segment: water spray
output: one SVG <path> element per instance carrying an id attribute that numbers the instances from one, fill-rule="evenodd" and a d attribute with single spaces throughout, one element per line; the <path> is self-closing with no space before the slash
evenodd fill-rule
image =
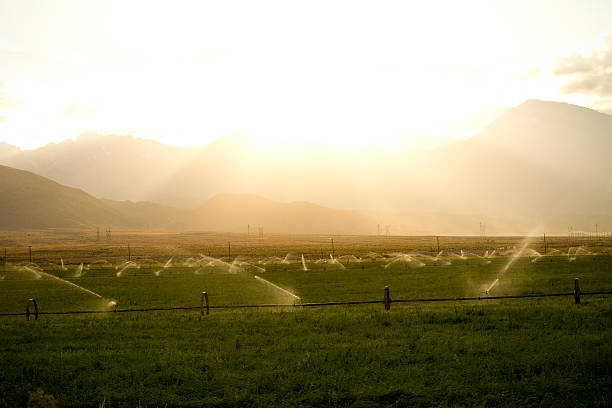
<path id="1" fill-rule="evenodd" d="M 173 258 L 172 256 L 164 265 L 163 267 L 164 269 L 168 268 L 171 265 Z"/>
<path id="2" fill-rule="evenodd" d="M 124 271 L 129 268 L 131 267 L 135 267 L 139 269 L 140 267 L 139 265 L 131 261 L 128 261 L 121 265 L 124 265 L 121 270 L 119 270 L 116 274 L 117 277 L 121 277 Z M 119 268 L 120 266 L 116 267 Z"/>
<path id="3" fill-rule="evenodd" d="M 163 266 L 162 269 L 158 270 L 154 272 L 155 276 L 160 276 L 160 274 L 162 271 L 162 270 L 166 269 L 171 266 L 171 265 L 173 258 L 172 256 Z"/>
<path id="4" fill-rule="evenodd" d="M 79 279 L 82 275 L 83 270 L 84 266 L 82 262 L 77 268 L 75 273 L 74 277 L 79 277 Z"/>
<path id="5" fill-rule="evenodd" d="M 103 299 L 103 296 L 102 296 L 97 293 L 78 285 L 74 283 L 63 279 L 56 276 L 42 271 L 38 271 L 38 273 L 44 276 L 52 278 L 69 285 L 81 290 L 96 297 Z"/>
<path id="6" fill-rule="evenodd" d="M 533 237 L 528 236 L 523 242 L 519 250 L 513 254 L 513 255 L 498 273 L 496 278 L 486 290 L 485 293 L 487 294 L 498 284 L 499 280 L 502 276 L 510 267 L 523 253 L 527 248 Z"/>
<path id="7" fill-rule="evenodd" d="M 41 272 L 41 271 L 36 270 L 28 266 L 24 266 L 23 269 L 34 274 L 35 278 L 35 279 L 39 279 L 42 277 Z"/>
<path id="8" fill-rule="evenodd" d="M 271 286 L 294 299 L 294 301 L 298 301 L 302 299 L 300 297 L 285 289 L 280 287 L 277 285 L 260 277 L 256 275 L 255 274 L 254 278 Z"/>

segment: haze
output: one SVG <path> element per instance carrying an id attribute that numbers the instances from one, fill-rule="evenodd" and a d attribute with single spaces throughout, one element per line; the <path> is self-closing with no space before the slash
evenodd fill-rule
<path id="1" fill-rule="evenodd" d="M 0 140 L 27 149 L 74 138 L 86 130 L 151 138 L 172 145 L 204 145 L 225 134 L 241 133 L 271 148 L 278 143 L 329 145 L 350 151 L 373 145 L 393 151 L 416 147 L 433 147 L 472 136 L 508 108 L 531 98 L 569 102 L 609 112 L 609 97 L 601 88 L 591 84 L 606 80 L 606 70 L 597 61 L 609 63 L 607 26 L 612 5 L 607 1 L 466 2 L 175 2 L 171 3 L 94 1 L 17 2 L 1 1 L 0 11 Z"/>

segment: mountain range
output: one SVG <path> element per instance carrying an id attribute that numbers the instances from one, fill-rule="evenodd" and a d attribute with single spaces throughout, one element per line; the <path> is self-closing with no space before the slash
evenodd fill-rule
<path id="1" fill-rule="evenodd" d="M 101 136 L 91 132 L 70 140 L 27 151 L 0 142 L 0 164 L 42 175 L 55 182 L 6 168 L 1 169 L 3 197 L 11 197 L 12 210 L 29 211 L 41 215 L 43 201 L 36 203 L 23 190 L 11 191 L 23 184 L 4 181 L 14 178 L 40 184 L 47 193 L 57 187 L 55 208 L 70 208 L 63 199 L 97 210 L 95 214 L 85 211 L 71 221 L 68 210 L 54 226 L 110 224 L 132 228 L 229 230 L 246 229 L 245 224 L 264 225 L 269 232 L 375 233 L 377 224 L 392 225 L 392 233 L 478 233 L 478 219 L 486 223 L 490 234 L 526 233 L 531 227 L 561 233 L 571 226 L 577 229 L 589 229 L 597 221 L 602 228 L 612 229 L 612 184 L 607 179 L 612 172 L 612 116 L 582 107 L 556 102 L 530 100 L 507 111 L 472 138 L 435 149 L 393 153 L 381 150 L 353 152 L 279 142 L 276 146 L 261 146 L 254 140 L 237 135 L 225 136 L 206 146 L 188 148 L 167 146 L 157 142 L 125 136 Z M 44 221 L 36 216 L 20 223 L 17 217 L 1 216 L 0 228 L 50 227 L 49 214 Z M 28 205 L 19 205 L 22 200 L 30 200 Z"/>
<path id="2" fill-rule="evenodd" d="M 371 233 L 374 229 L 373 220 L 355 211 L 332 209 L 304 202 L 280 203 L 251 195 L 237 195 L 219 194 L 195 209 L 180 209 L 149 202 L 118 201 L 106 199 L 98 199 L 81 190 L 63 185 L 33 173 L 0 165 L 0 195 L 5 198 L 0 201 L 0 229 L 23 229 L 56 228 L 79 229 L 99 227 L 143 230 L 192 231 L 196 230 L 246 232 L 250 224 L 254 234 L 257 228 L 265 226 L 267 232 L 294 233 L 312 233 L 331 232 L 339 234 Z"/>

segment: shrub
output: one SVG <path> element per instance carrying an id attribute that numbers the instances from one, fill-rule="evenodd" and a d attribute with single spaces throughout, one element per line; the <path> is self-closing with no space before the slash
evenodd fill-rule
<path id="1" fill-rule="evenodd" d="M 58 403 L 54 396 L 50 394 L 45 394 L 42 389 L 38 389 L 34 392 L 29 392 L 27 404 L 27 408 L 58 408 Z"/>

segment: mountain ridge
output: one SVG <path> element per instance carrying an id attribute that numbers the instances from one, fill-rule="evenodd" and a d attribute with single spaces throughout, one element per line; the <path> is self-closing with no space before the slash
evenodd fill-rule
<path id="1" fill-rule="evenodd" d="M 86 143 L 87 135 L 68 144 L 31 152 L 24 152 L 0 161 L 11 166 L 35 172 L 64 184 L 83 189 L 95 196 L 118 200 L 148 201 L 185 209 L 193 209 L 223 191 L 242 194 L 253 193 L 282 202 L 307 201 L 329 207 L 397 213 L 446 213 L 464 215 L 477 214 L 494 219 L 520 219 L 533 220 L 575 213 L 580 215 L 605 214 L 612 205 L 612 184 L 607 181 L 607 175 L 612 173 L 612 165 L 607 157 L 612 148 L 612 116 L 586 108 L 559 102 L 529 100 L 504 113 L 472 138 L 434 149 L 394 154 L 381 151 L 364 154 L 297 148 L 283 144 L 283 150 L 276 151 L 244 142 L 239 136 L 223 138 L 208 145 L 190 148 L 176 148 L 158 143 L 146 144 L 133 137 L 118 137 Z M 89 146 L 83 151 L 77 146 Z"/>

